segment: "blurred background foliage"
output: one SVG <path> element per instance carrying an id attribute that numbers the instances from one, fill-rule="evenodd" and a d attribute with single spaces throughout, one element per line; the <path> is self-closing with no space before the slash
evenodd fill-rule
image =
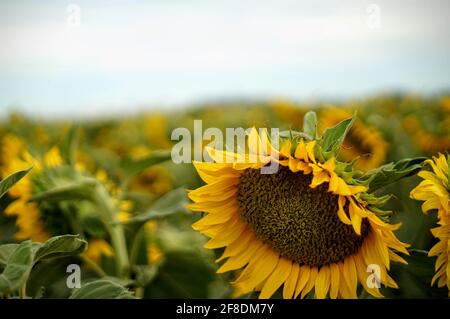
<path id="1" fill-rule="evenodd" d="M 44 229 L 51 236 L 66 234 L 81 234 L 89 243 L 88 249 L 82 256 L 83 280 L 87 282 L 99 277 L 110 278 L 135 290 L 137 296 L 148 298 L 224 298 L 233 295 L 228 282 L 232 280 L 232 274 L 216 275 L 215 253 L 202 248 L 206 238 L 191 229 L 190 225 L 201 216 L 184 210 L 185 191 L 202 185 L 191 164 L 175 164 L 166 158 L 154 159 L 165 151 L 169 151 L 176 141 L 171 141 L 171 131 L 178 127 L 185 127 L 193 131 L 193 120 L 203 120 L 203 129 L 214 127 L 220 128 L 277 127 L 281 130 L 301 128 L 304 114 L 313 108 L 318 114 L 320 131 L 334 125 L 357 112 L 357 120 L 346 140 L 340 156 L 348 162 L 357 158 L 355 168 L 365 171 L 402 158 L 433 155 L 450 150 L 450 96 L 427 97 L 392 95 L 334 104 L 324 103 L 302 104 L 282 99 L 268 102 L 216 103 L 193 106 L 182 111 L 154 112 L 119 118 L 100 118 L 78 121 L 37 119 L 14 113 L 0 122 L 0 138 L 3 155 L 20 142 L 33 157 L 69 163 L 69 137 L 76 133 L 78 142 L 72 165 L 78 173 L 63 172 L 61 167 L 47 177 L 42 173 L 31 176 L 34 194 L 47 191 L 56 174 L 59 179 L 71 179 L 70 174 L 88 175 L 102 184 L 119 210 L 118 219 L 123 225 L 131 266 L 130 276 L 122 278 L 116 274 L 111 237 L 94 211 L 96 206 L 83 201 L 55 202 L 40 201 L 37 210 Z M 434 242 L 429 230 L 436 223 L 435 216 L 422 214 L 419 203 L 409 199 L 409 192 L 420 180 L 416 177 L 410 177 L 379 191 L 394 194 L 387 207 L 394 212 L 393 220 L 404 225 L 397 233 L 400 240 L 411 244 L 413 251 L 408 266 L 392 266 L 393 277 L 399 282 L 400 290 L 385 290 L 388 297 L 427 297 L 446 296 L 446 291 L 430 287 L 431 278 L 434 273 L 434 259 L 426 257 L 426 253 Z M 71 294 L 65 283 L 66 276 L 65 267 L 72 260 L 58 259 L 39 264 L 33 269 L 27 289 L 27 295 L 51 298 L 64 298 Z M 19 238 L 16 217 L 4 213 L 0 215 L 0 244 L 17 242 L 26 238 Z M 15 198 L 10 195 L 0 202 L 0 212 Z M 2 156 L 1 170 L 12 159 Z M 79 257 L 71 257 L 74 262 L 80 262 Z"/>

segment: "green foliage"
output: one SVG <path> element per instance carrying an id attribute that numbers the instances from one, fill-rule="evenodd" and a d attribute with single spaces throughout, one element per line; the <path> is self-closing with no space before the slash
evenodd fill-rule
<path id="1" fill-rule="evenodd" d="M 317 136 L 317 116 L 315 112 L 314 111 L 310 111 L 306 113 L 304 117 L 303 132 L 309 136 L 310 136 L 310 139 L 315 139 Z"/>
<path id="2" fill-rule="evenodd" d="M 321 145 L 322 149 L 325 154 L 337 154 L 339 151 L 345 138 L 350 130 L 355 120 L 355 114 L 353 117 L 345 120 L 339 123 L 335 126 L 331 128 L 327 128 L 319 140 L 319 144 Z"/>
<path id="3" fill-rule="evenodd" d="M 33 265 L 33 247 L 31 241 L 24 241 L 15 248 L 10 255 L 3 271 L 0 275 L 0 295 L 8 294 L 20 289 L 26 282 Z"/>
<path id="4" fill-rule="evenodd" d="M 178 188 L 167 193 L 157 200 L 154 203 L 148 211 L 144 213 L 135 216 L 124 222 L 125 223 L 143 223 L 152 219 L 159 219 L 177 213 L 186 211 L 185 206 L 187 202 L 186 192 L 184 188 Z"/>
<path id="5" fill-rule="evenodd" d="M 98 280 L 84 284 L 81 288 L 75 290 L 69 298 L 70 299 L 132 299 L 134 298 L 131 292 L 126 288 L 119 284 L 109 280 L 100 279 L 102 280 Z"/>
<path id="6" fill-rule="evenodd" d="M 32 168 L 30 166 L 30 168 L 23 170 L 18 171 L 8 176 L 0 182 L 0 198 L 1 198 L 7 193 L 9 189 L 13 186 L 19 181 L 27 174 L 29 173 Z"/>
<path id="7" fill-rule="evenodd" d="M 29 240 L 23 242 L 19 244 L 8 244 L 0 246 L 0 266 L 4 267 L 3 271 L 0 276 L 0 295 L 13 293 L 24 287 L 29 277 L 34 265 L 45 260 L 75 256 L 81 253 L 85 250 L 87 243 L 78 236 L 70 235 L 65 235 L 51 238 L 42 244 L 38 243 L 33 243 Z"/>
<path id="8" fill-rule="evenodd" d="M 423 163 L 426 158 L 421 157 L 419 158 L 409 158 L 400 160 L 394 163 L 390 163 L 368 172 L 360 179 L 363 180 L 369 185 L 369 191 L 373 192 L 383 187 L 393 183 L 401 179 L 415 174 L 423 167 Z"/>
<path id="9" fill-rule="evenodd" d="M 138 174 L 151 166 L 159 164 L 165 162 L 171 158 L 171 153 L 168 151 L 154 151 L 147 157 L 135 160 L 126 156 L 121 162 L 120 165 L 125 175 L 124 179 L 128 179 Z"/>

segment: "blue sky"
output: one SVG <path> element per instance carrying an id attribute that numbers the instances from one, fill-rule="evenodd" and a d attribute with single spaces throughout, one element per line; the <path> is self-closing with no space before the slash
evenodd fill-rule
<path id="1" fill-rule="evenodd" d="M 87 116 L 138 111 L 143 109 L 168 108 L 209 100 L 239 98 L 288 98 L 298 100 L 321 98 L 356 98 L 387 91 L 402 90 L 414 93 L 431 94 L 450 87 L 450 0 L 349 1 L 290 1 L 286 0 L 246 1 L 229 0 L 223 1 L 192 0 L 152 1 L 49 1 L 1 0 L 0 8 L 0 116 L 16 109 L 35 115 L 52 116 Z M 80 26 L 73 26 L 70 13 L 71 3 L 80 9 Z M 378 28 L 372 21 L 379 21 Z"/>

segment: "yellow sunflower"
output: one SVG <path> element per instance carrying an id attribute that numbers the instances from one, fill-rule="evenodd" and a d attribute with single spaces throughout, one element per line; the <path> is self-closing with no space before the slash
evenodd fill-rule
<path id="1" fill-rule="evenodd" d="M 429 256 L 438 256 L 436 262 L 435 267 L 436 273 L 432 280 L 432 286 L 437 281 L 438 287 L 443 287 L 446 285 L 450 295 L 450 265 L 449 261 L 450 249 L 450 190 L 449 173 L 450 157 L 446 158 L 443 154 L 439 154 L 439 156 L 425 162 L 432 167 L 432 172 L 423 170 L 417 174 L 424 180 L 416 187 L 412 190 L 410 195 L 414 200 L 424 201 L 422 207 L 422 211 L 426 213 L 432 210 L 437 210 L 439 222 L 439 226 L 431 230 L 433 236 L 439 240 L 437 244 L 429 251 Z"/>
<path id="2" fill-rule="evenodd" d="M 114 255 L 114 251 L 113 249 L 108 242 L 102 239 L 91 239 L 89 242 L 87 250 L 84 253 L 84 255 L 95 263 L 100 264 L 102 257 L 113 257 Z"/>
<path id="3" fill-rule="evenodd" d="M 280 99 L 281 100 L 276 100 L 271 103 L 272 109 L 277 117 L 284 123 L 289 124 L 290 127 L 297 127 L 301 126 L 306 110 L 298 105 L 288 101 Z"/>
<path id="4" fill-rule="evenodd" d="M 355 168 L 365 171 L 378 167 L 385 162 L 388 149 L 388 144 L 383 137 L 381 133 L 376 128 L 367 126 L 363 123 L 359 121 L 356 121 L 348 134 L 341 150 L 340 157 L 345 161 L 351 161 L 356 158 L 358 159 L 355 163 Z M 335 107 L 325 109 L 322 113 L 322 117 L 319 123 L 322 132 L 329 127 L 333 126 L 345 119 L 349 118 L 352 114 L 349 110 Z"/>
<path id="5" fill-rule="evenodd" d="M 377 280 L 386 286 L 396 288 L 396 283 L 387 273 L 391 261 L 406 263 L 395 251 L 407 254 L 406 244 L 400 242 L 393 233 L 400 225 L 391 225 L 380 219 L 363 198 L 367 198 L 367 187 L 362 185 L 352 185 L 337 174 L 339 164 L 333 156 L 322 162 L 318 160 L 320 151 L 316 141 L 284 141 L 279 151 L 273 148 L 265 132 L 260 136 L 253 127 L 248 137 L 248 154 L 244 155 L 209 149 L 213 163 L 195 162 L 196 170 L 206 185 L 188 193 L 193 202 L 187 206 L 194 211 L 208 213 L 193 225 L 194 229 L 211 238 L 204 246 L 210 249 L 226 247 L 218 262 L 226 260 L 218 269 L 218 273 L 236 270 L 242 270 L 233 285 L 239 295 L 260 290 L 260 298 L 269 298 L 284 284 L 282 293 L 284 298 L 304 297 L 314 289 L 316 298 L 357 298 L 357 286 L 359 281 L 367 292 L 376 297 L 382 297 L 377 285 L 370 285 L 368 267 L 375 265 L 380 269 Z M 281 164 L 276 174 L 261 174 L 260 169 L 274 162 Z"/>
<path id="6" fill-rule="evenodd" d="M 7 206 L 4 212 L 7 216 L 15 216 L 18 229 L 14 237 L 18 240 L 32 239 L 37 242 L 43 242 L 47 240 L 49 236 L 40 217 L 39 209 L 35 203 L 29 201 L 32 195 L 32 176 L 42 169 L 42 165 L 36 161 L 25 149 L 25 144 L 21 139 L 13 135 L 9 134 L 2 139 L 1 158 L 1 177 L 3 178 L 19 170 L 22 170 L 33 166 L 33 171 L 24 177 L 9 190 L 9 195 L 15 200 Z M 45 155 L 43 164 L 47 166 L 57 165 L 62 160 L 57 149 L 52 149 Z"/>
<path id="7" fill-rule="evenodd" d="M 0 171 L 1 179 L 15 172 L 31 167 L 33 167 L 30 173 L 25 176 L 9 190 L 8 194 L 10 195 L 13 201 L 5 208 L 4 212 L 6 216 L 15 217 L 18 230 L 15 234 L 16 240 L 22 240 L 31 239 L 36 242 L 44 242 L 50 237 L 49 232 L 45 227 L 45 222 L 39 209 L 37 203 L 30 200 L 34 193 L 34 188 L 33 179 L 47 169 L 55 168 L 64 165 L 64 161 L 57 147 L 53 147 L 45 153 L 42 158 L 35 158 L 26 150 L 25 143 L 15 135 L 9 134 L 2 138 L 0 161 L 1 162 Z M 122 195 L 121 191 L 109 178 L 107 174 L 104 170 L 99 169 L 95 172 L 95 176 L 105 187 L 112 197 L 113 203 L 119 210 L 116 217 L 118 221 L 124 221 L 130 218 L 133 207 L 133 202 L 122 199 Z M 76 162 L 76 169 L 82 172 L 87 172 L 82 162 Z"/>

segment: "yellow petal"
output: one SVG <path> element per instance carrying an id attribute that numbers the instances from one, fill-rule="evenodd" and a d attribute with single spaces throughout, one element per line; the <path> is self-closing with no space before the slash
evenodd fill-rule
<path id="1" fill-rule="evenodd" d="M 330 268 L 327 266 L 322 266 L 319 271 L 315 282 L 315 289 L 316 297 L 319 299 L 324 299 L 326 296 L 328 292 L 330 284 Z"/>
<path id="2" fill-rule="evenodd" d="M 295 287 L 296 289 L 299 273 L 300 267 L 296 262 L 292 263 L 292 268 L 290 273 L 285 282 L 283 290 L 283 298 L 286 299 L 291 299 L 293 296 L 295 292 Z"/>
<path id="3" fill-rule="evenodd" d="M 259 296 L 260 299 L 267 299 L 271 297 L 275 292 L 285 281 L 288 277 L 291 271 L 292 267 L 292 261 L 284 258 L 280 258 L 278 263 L 274 270 L 265 283 L 263 287 Z"/>
<path id="4" fill-rule="evenodd" d="M 301 298 L 304 298 L 312 289 L 315 285 L 316 278 L 318 273 L 318 268 L 316 267 L 312 267 L 311 269 L 310 267 L 309 277 L 308 281 L 303 289 L 301 294 Z"/>
<path id="5" fill-rule="evenodd" d="M 329 265 L 330 269 L 330 298 L 335 299 L 337 298 L 339 290 L 340 284 L 340 270 L 338 265 L 334 263 L 333 263 Z"/>

